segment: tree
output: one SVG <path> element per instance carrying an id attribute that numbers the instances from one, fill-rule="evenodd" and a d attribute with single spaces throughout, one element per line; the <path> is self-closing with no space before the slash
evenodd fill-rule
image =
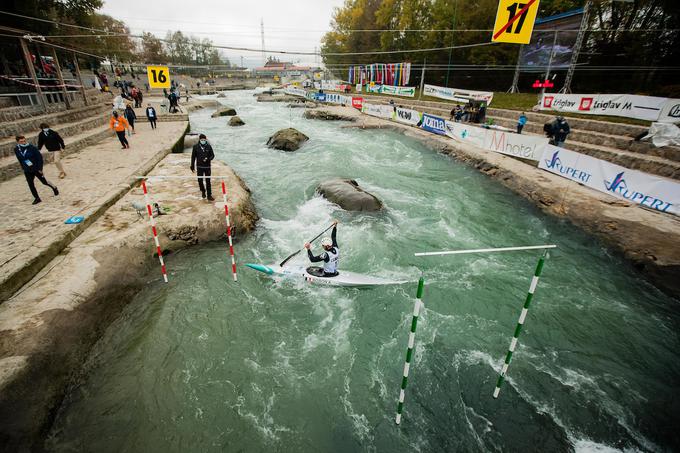
<path id="1" fill-rule="evenodd" d="M 142 47 L 140 56 L 143 62 L 148 63 L 164 63 L 168 61 L 168 56 L 165 51 L 163 44 L 159 38 L 148 32 L 144 32 L 141 42 L 141 47 Z"/>

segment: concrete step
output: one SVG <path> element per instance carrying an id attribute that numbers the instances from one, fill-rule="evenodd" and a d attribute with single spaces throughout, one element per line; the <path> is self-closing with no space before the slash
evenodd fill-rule
<path id="1" fill-rule="evenodd" d="M 82 107 L 70 110 L 63 111 L 36 116 L 12 122 L 3 123 L 0 127 L 0 143 L 10 139 L 14 139 L 14 135 L 23 134 L 27 136 L 37 134 L 40 128 L 40 123 L 45 122 L 56 130 L 61 131 L 63 123 L 70 123 L 103 114 L 109 110 L 103 103 L 90 106 Z"/>
<path id="2" fill-rule="evenodd" d="M 89 146 L 94 145 L 107 138 L 111 137 L 113 133 L 109 129 L 108 124 L 102 125 L 95 128 L 91 128 L 84 132 L 78 135 L 71 136 L 66 143 L 66 148 L 61 155 L 69 155 L 74 154 Z M 0 158 L 0 182 L 6 181 L 21 174 L 22 170 L 20 165 L 12 151 L 11 155 Z M 48 152 L 44 148 L 41 152 L 43 159 L 47 162 L 53 162 L 53 153 Z"/>
<path id="3" fill-rule="evenodd" d="M 95 114 L 87 116 L 83 119 L 81 119 L 67 123 L 63 123 L 55 125 L 54 129 L 61 135 L 68 147 L 72 137 L 81 135 L 91 129 L 96 128 L 108 123 L 109 119 L 108 113 L 99 112 Z M 10 155 L 14 155 L 14 148 L 16 144 L 15 137 L 9 137 L 4 139 L 0 140 L 0 157 L 5 157 Z M 30 132 L 24 132 L 28 141 L 37 145 L 37 139 L 40 129 L 36 129 Z"/>

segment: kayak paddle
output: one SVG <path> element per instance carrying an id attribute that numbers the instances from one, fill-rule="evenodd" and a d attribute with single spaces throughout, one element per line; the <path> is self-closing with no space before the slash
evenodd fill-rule
<path id="1" fill-rule="evenodd" d="M 288 261 L 303 250 L 304 250 L 304 246 L 303 248 L 296 251 L 292 254 L 283 260 L 280 264 L 281 268 Z M 322 232 L 316 236 L 312 239 L 306 242 L 312 243 L 330 229 L 336 225 L 332 224 Z"/>

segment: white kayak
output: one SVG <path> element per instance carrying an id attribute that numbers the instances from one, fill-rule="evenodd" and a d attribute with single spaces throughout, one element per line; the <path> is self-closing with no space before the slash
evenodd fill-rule
<path id="1" fill-rule="evenodd" d="M 365 287 L 385 285 L 393 285 L 407 283 L 404 281 L 395 281 L 347 271 L 340 271 L 336 276 L 326 277 L 315 275 L 315 270 L 320 269 L 318 268 L 292 265 L 283 267 L 276 264 L 269 265 L 253 264 L 246 264 L 246 266 L 269 275 L 276 276 L 302 279 L 310 283 L 332 286 L 361 287 Z"/>

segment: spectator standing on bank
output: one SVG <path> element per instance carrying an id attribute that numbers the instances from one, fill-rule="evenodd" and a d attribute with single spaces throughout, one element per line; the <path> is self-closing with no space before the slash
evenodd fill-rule
<path id="1" fill-rule="evenodd" d="M 522 130 L 524 126 L 527 122 L 527 118 L 524 112 L 522 112 L 518 119 L 517 128 L 517 133 L 520 134 L 522 133 Z"/>
<path id="2" fill-rule="evenodd" d="M 553 134 L 555 146 L 562 147 L 567 137 L 570 132 L 570 127 L 564 117 L 558 116 L 553 124 Z"/>
<path id="3" fill-rule="evenodd" d="M 122 146 L 122 149 L 129 149 L 130 147 L 125 135 L 126 129 L 129 129 L 129 125 L 126 119 L 120 116 L 117 111 L 114 111 L 110 120 L 110 127 L 116 134 Z"/>
<path id="4" fill-rule="evenodd" d="M 152 129 L 156 129 L 157 114 L 154 107 L 153 108 L 149 103 L 146 109 L 146 115 L 148 120 L 151 125 Z"/>
<path id="5" fill-rule="evenodd" d="M 15 154 L 24 172 L 30 191 L 34 198 L 33 205 L 37 204 L 41 202 L 40 197 L 35 187 L 34 180 L 36 177 L 42 184 L 51 188 L 55 196 L 60 195 L 57 187 L 47 181 L 43 173 L 43 158 L 38 148 L 31 144 L 27 143 L 25 136 L 19 134 L 16 138 L 17 144 L 15 148 Z"/>
<path id="6" fill-rule="evenodd" d="M 133 134 L 135 133 L 135 129 L 134 124 L 137 117 L 135 112 L 131 105 L 132 104 L 127 104 L 126 108 L 124 112 L 125 119 L 127 119 Z"/>
<path id="7" fill-rule="evenodd" d="M 62 179 L 66 176 L 61 160 L 61 151 L 66 148 L 62 137 L 55 131 L 49 128 L 48 124 L 44 123 L 40 124 L 41 131 L 38 136 L 37 141 L 38 145 L 37 146 L 38 151 L 40 151 L 44 145 L 47 150 L 53 154 L 55 164 L 60 171 L 59 178 Z"/>
<path id="8" fill-rule="evenodd" d="M 206 198 L 206 191 L 208 201 L 214 201 L 211 192 L 211 183 L 210 179 L 211 173 L 211 162 L 215 156 L 212 148 L 204 134 L 200 134 L 198 143 L 194 145 L 192 151 L 190 168 L 192 172 L 196 171 L 198 178 L 198 182 L 199 188 L 202 194 L 202 198 Z M 203 178 L 206 182 L 206 186 L 204 186 Z"/>

